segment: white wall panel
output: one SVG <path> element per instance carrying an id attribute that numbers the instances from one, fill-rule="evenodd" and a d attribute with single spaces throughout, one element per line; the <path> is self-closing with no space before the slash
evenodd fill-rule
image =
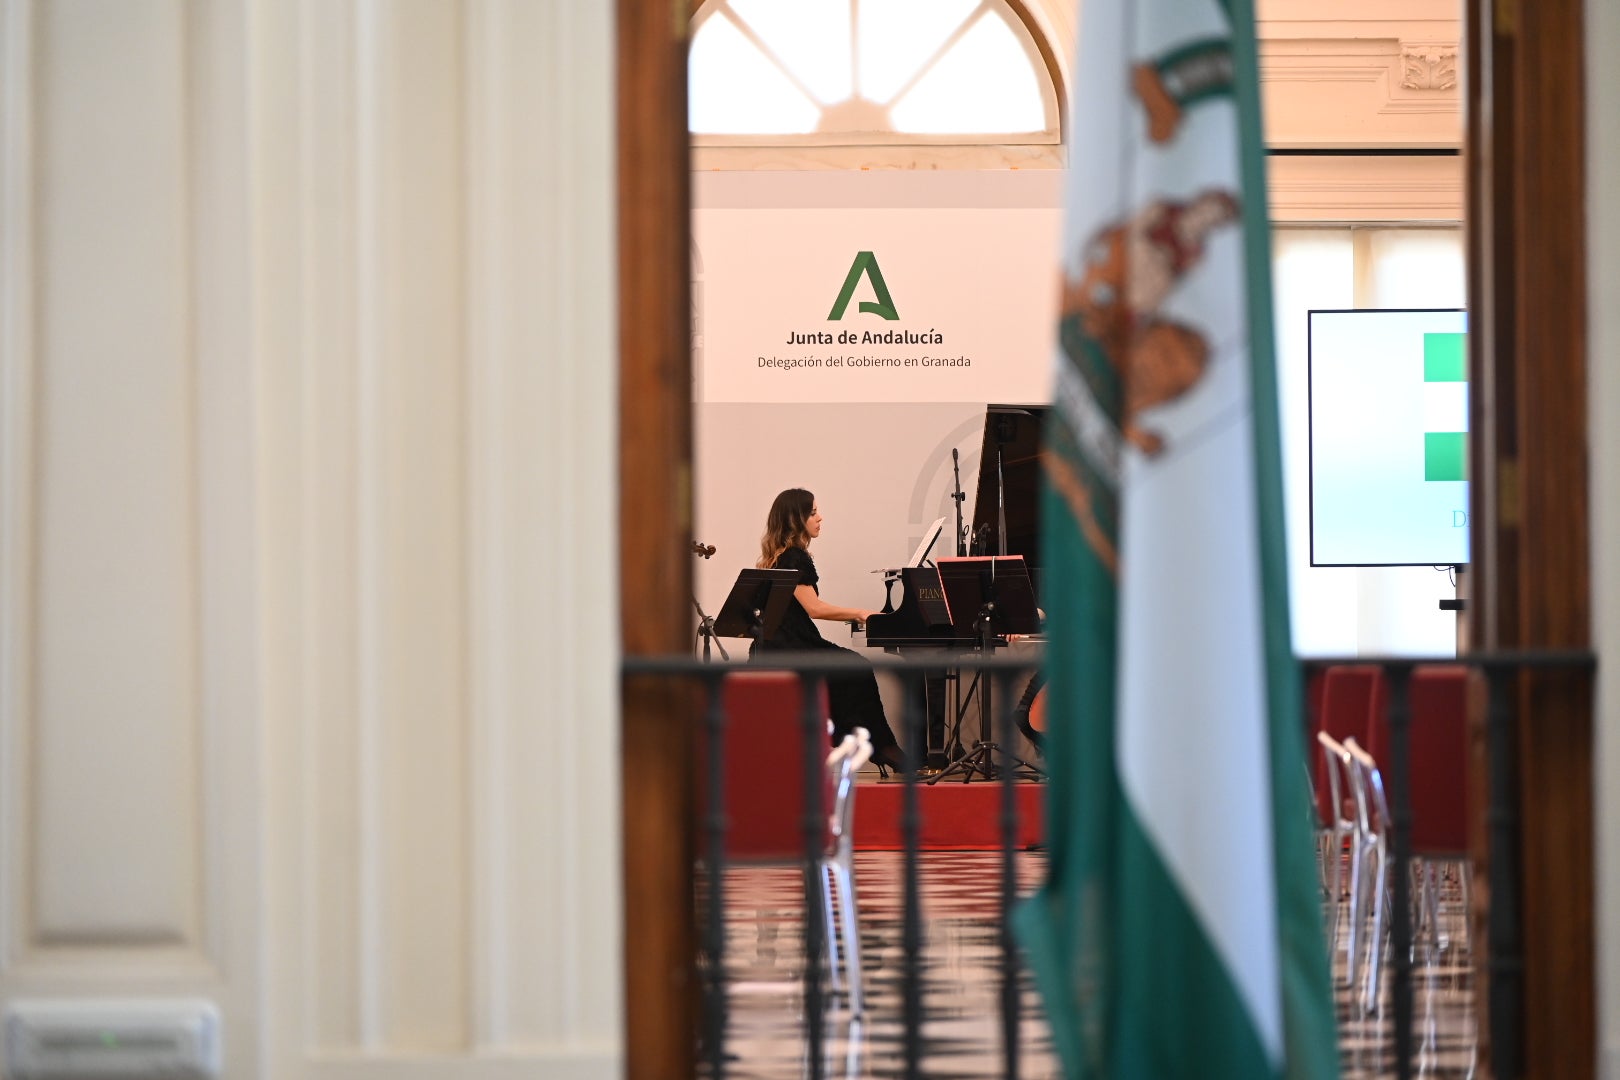
<path id="1" fill-rule="evenodd" d="M 482 913 L 475 947 L 480 973 L 480 1041 L 491 1046 L 539 1048 L 578 1062 L 612 1060 L 620 1040 L 617 647 L 615 329 L 611 170 L 611 12 L 591 5 L 475 4 L 468 65 L 474 86 L 470 164 L 470 360 L 472 367 L 473 624 L 479 662 L 473 686 L 480 745 L 475 772 L 475 833 L 481 846 L 474 878 Z"/>
<path id="2" fill-rule="evenodd" d="M 184 18 L 187 145 L 188 290 L 192 299 L 191 341 L 196 358 L 197 508 L 199 764 L 202 932 L 209 963 L 207 975 L 184 982 L 185 993 L 208 996 L 220 1006 L 229 1035 L 225 1045 L 225 1073 L 252 1077 L 260 1071 L 260 975 L 266 950 L 262 923 L 263 785 L 259 754 L 265 714 L 262 697 L 263 590 L 257 573 L 262 541 L 256 365 L 264 351 L 255 336 L 252 245 L 248 179 L 252 160 L 247 85 L 250 21 L 243 2 L 181 3 Z"/>
<path id="3" fill-rule="evenodd" d="M 377 707 L 367 726 L 377 774 L 376 836 L 363 838 L 381 847 L 376 915 L 380 924 L 381 1034 L 390 1046 L 463 1046 L 467 1016 L 467 627 L 467 561 L 465 557 L 465 361 L 463 357 L 462 58 L 460 5 L 417 3 L 377 7 L 376 98 L 376 223 L 361 222 L 361 279 L 374 279 L 374 305 L 361 308 L 361 317 L 375 320 L 374 351 L 361 351 L 361 459 L 374 467 L 361 480 L 361 574 L 375 589 L 360 617 L 371 629 L 368 697 Z"/>
<path id="4" fill-rule="evenodd" d="M 0 2 L 4 137 L 0 328 L 0 600 L 0 953 L 7 961 L 0 998 L 202 994 L 225 1012 L 229 1070 L 249 1076 L 256 1053 L 257 784 L 252 753 L 258 703 L 252 366 L 244 175 L 243 25 L 240 4 L 142 0 L 122 4 Z"/>
<path id="5" fill-rule="evenodd" d="M 32 707 L 33 549 L 34 492 L 33 405 L 37 381 L 34 358 L 35 317 L 33 136 L 35 99 L 33 53 L 33 5 L 13 1 L 0 5 L 0 974 L 5 972 L 24 949 L 27 925 L 29 817 L 25 812 L 32 784 L 26 763 L 32 760 L 28 719 Z"/>
<path id="6" fill-rule="evenodd" d="M 287 189 L 265 188 L 261 209 L 268 232 L 296 237 L 296 287 L 285 296 L 269 292 L 280 316 L 296 326 L 298 382 L 267 425 L 267 461 L 298 493 L 286 507 L 273 570 L 301 604 L 287 612 L 294 640 L 272 685 L 288 679 L 287 703 L 299 720 L 284 770 L 274 778 L 279 790 L 302 778 L 280 821 L 297 823 L 287 842 L 295 853 L 287 870 L 299 884 L 287 922 L 277 925 L 298 961 L 277 971 L 278 998 L 291 1010 L 277 1036 L 277 1049 L 293 1070 L 306 1047 L 349 1047 L 361 1043 L 362 1015 L 375 1038 L 377 981 L 374 931 L 363 931 L 360 901 L 363 875 L 370 874 L 369 896 L 376 896 L 374 842 L 361 834 L 359 606 L 361 585 L 358 501 L 362 485 L 358 436 L 360 327 L 357 220 L 365 198 L 358 181 L 358 152 L 376 136 L 361 137 L 360 86 L 356 61 L 360 48 L 356 4 L 314 1 L 266 11 L 265 24 L 289 40 L 265 64 L 260 92 L 266 110 L 295 131 L 298 159 L 296 198 Z M 363 118 L 375 125 L 374 107 Z"/>
<path id="7" fill-rule="evenodd" d="M 277 629 L 267 694 L 299 718 L 270 732 L 271 776 L 272 925 L 288 949 L 272 970 L 272 1058 L 276 1075 L 463 1077 L 550 1068 L 567 1075 L 610 1075 L 619 1056 L 616 602 L 613 592 L 615 398 L 613 374 L 611 11 L 495 0 L 461 5 L 309 2 L 260 8 L 262 129 L 296 164 L 265 156 L 260 194 L 265 317 L 299 354 L 296 365 L 266 365 L 265 482 L 276 497 L 266 530 L 268 591 L 293 630 Z"/>
<path id="8" fill-rule="evenodd" d="M 188 272 L 185 41 L 179 3 L 108 5 L 73 3 L 40 5 L 37 44 L 37 277 L 33 559 L 37 582 L 34 648 L 34 932 L 39 943 L 195 941 L 198 931 L 198 647 L 196 377 Z"/>
<path id="9" fill-rule="evenodd" d="M 374 1035 L 388 1046 L 440 1049 L 464 1044 L 466 1015 L 466 607 L 462 205 L 461 10 L 457 4 L 362 4 L 360 28 L 361 215 L 360 220 L 359 542 L 361 651 L 362 859 L 373 859 L 374 878 L 362 882 L 362 915 L 369 923 L 378 995 Z"/>

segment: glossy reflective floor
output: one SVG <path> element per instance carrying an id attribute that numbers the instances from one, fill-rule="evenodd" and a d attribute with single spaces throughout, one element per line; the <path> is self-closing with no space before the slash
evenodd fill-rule
<path id="1" fill-rule="evenodd" d="M 1477 1039 L 1471 961 L 1465 929 L 1465 909 L 1455 867 L 1439 871 L 1438 935 L 1425 922 L 1413 952 L 1413 1075 L 1438 1078 L 1465 1078 L 1474 1076 Z M 1395 1075 L 1394 1058 L 1390 960 L 1387 942 L 1384 951 L 1376 1015 L 1365 1015 L 1358 996 L 1345 983 L 1344 935 L 1349 915 L 1341 905 L 1337 946 L 1334 959 L 1335 999 L 1344 1080 L 1364 1080 Z"/>
<path id="2" fill-rule="evenodd" d="M 922 1016 L 920 1071 L 931 1078 L 1007 1076 L 1001 1013 L 1001 856 L 997 852 L 933 852 L 920 854 Z M 727 1027 L 724 1075 L 741 1078 L 809 1076 L 804 1014 L 803 879 L 794 867 L 732 867 L 726 873 Z M 897 852 L 862 852 L 856 858 L 867 1006 L 864 1020 L 853 1020 L 842 994 L 829 996 L 821 1048 L 821 1074 L 830 1077 L 886 1077 L 906 1074 L 902 1006 L 903 856 Z M 1439 948 L 1429 938 L 1414 956 L 1416 1075 L 1447 1078 L 1472 1076 L 1474 1037 L 1472 990 L 1462 932 L 1462 903 L 1454 878 L 1441 889 Z M 1378 1014 L 1363 1016 L 1358 995 L 1346 986 L 1342 935 L 1347 912 L 1340 906 L 1340 946 L 1335 955 L 1335 999 L 1340 1028 L 1340 1052 L 1346 1080 L 1394 1076 L 1387 958 Z M 1017 1077 L 1061 1077 L 1040 1004 L 1024 972 L 1019 972 Z M 1034 888 L 1045 866 L 1042 854 L 1019 852 L 1015 864 L 1020 895 Z"/>

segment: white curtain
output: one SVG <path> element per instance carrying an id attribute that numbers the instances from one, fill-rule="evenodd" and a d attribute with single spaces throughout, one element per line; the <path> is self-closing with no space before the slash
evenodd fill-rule
<path id="1" fill-rule="evenodd" d="M 1293 638 L 1296 651 L 1303 656 L 1391 654 L 1444 657 L 1455 653 L 1457 616 L 1439 610 L 1438 602 L 1457 593 L 1446 572 L 1427 567 L 1310 567 L 1307 313 L 1314 309 L 1464 307 L 1466 298 L 1464 237 L 1461 227 L 1342 228 L 1278 229 L 1274 237 L 1275 316 Z"/>

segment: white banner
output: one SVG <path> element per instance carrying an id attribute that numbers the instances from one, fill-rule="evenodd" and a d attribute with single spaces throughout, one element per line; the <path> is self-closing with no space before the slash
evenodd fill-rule
<path id="1" fill-rule="evenodd" d="M 799 403 L 1047 401 L 1051 336 L 1056 316 L 1058 209 L 698 209 L 693 214 L 696 397 L 699 402 Z"/>

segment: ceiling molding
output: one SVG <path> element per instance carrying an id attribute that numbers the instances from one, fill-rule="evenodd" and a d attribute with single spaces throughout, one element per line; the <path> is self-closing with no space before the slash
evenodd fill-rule
<path id="1" fill-rule="evenodd" d="M 1323 156 L 1317 157 L 1272 157 L 1268 163 L 1271 218 L 1277 224 L 1403 222 L 1460 223 L 1464 212 L 1463 166 L 1459 156 Z"/>
<path id="2" fill-rule="evenodd" d="M 1389 36 L 1373 37 L 1297 37 L 1263 40 L 1259 54 L 1267 143 L 1273 147 L 1457 147 L 1462 143 L 1463 127 L 1455 38 Z"/>

